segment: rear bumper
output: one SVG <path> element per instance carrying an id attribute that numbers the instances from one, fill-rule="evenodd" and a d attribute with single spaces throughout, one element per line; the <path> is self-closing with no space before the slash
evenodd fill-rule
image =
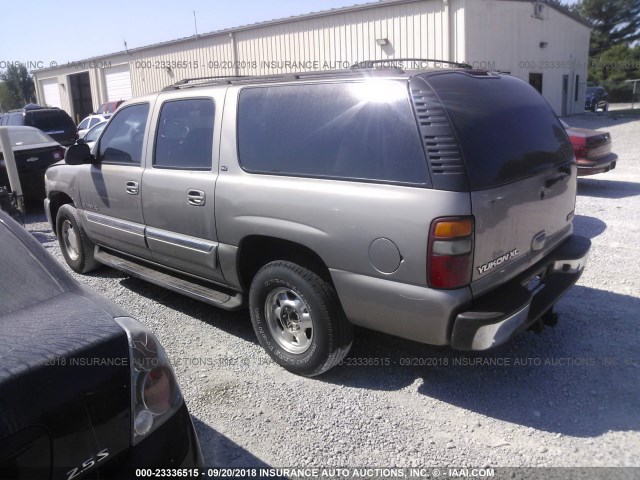
<path id="1" fill-rule="evenodd" d="M 517 277 L 496 290 L 475 300 L 467 310 L 457 315 L 454 321 L 450 346 L 459 350 L 485 350 L 504 343 L 533 324 L 561 298 L 578 280 L 584 269 L 591 243 L 589 239 L 574 235 L 565 241 L 549 255 Z"/>
<path id="2" fill-rule="evenodd" d="M 595 160 L 577 159 L 578 172 L 578 176 L 584 176 L 602 173 L 615 169 L 618 157 L 616 153 L 611 153 L 603 157 Z"/>

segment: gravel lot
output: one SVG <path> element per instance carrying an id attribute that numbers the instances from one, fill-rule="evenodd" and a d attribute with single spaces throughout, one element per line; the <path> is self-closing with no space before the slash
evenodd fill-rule
<path id="1" fill-rule="evenodd" d="M 578 115 L 565 119 L 574 126 L 610 130 L 620 160 L 615 171 L 579 180 L 575 231 L 592 239 L 593 245 L 589 264 L 578 285 L 557 305 L 560 323 L 539 335 L 528 332 L 502 348 L 478 356 L 427 346 L 360 329 L 347 363 L 314 380 L 296 377 L 272 363 L 255 341 L 247 310 L 230 314 L 106 268 L 87 276 L 73 276 L 123 307 L 155 331 L 172 359 L 200 438 L 206 465 L 245 467 L 359 466 L 380 467 L 403 466 L 640 466 L 640 252 L 640 119 L 614 118 L 612 113 Z M 42 213 L 32 213 L 27 228 L 66 266 Z M 387 366 L 361 366 L 378 359 Z"/>

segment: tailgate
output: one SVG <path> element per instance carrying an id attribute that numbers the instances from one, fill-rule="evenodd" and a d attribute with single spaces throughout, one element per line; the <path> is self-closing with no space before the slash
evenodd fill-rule
<path id="1" fill-rule="evenodd" d="M 575 202 L 576 188 L 576 166 L 572 165 L 550 170 L 543 174 L 489 190 L 472 192 L 472 209 L 476 223 L 475 251 L 472 283 L 491 276 L 489 281 L 472 284 L 475 295 L 479 294 L 491 286 L 506 281 L 538 261 L 572 232 L 572 220 Z"/>
<path id="2" fill-rule="evenodd" d="M 572 232 L 572 220 L 575 203 L 577 170 L 573 150 L 566 133 L 557 116 L 541 95 L 527 83 L 512 76 L 469 70 L 460 70 L 433 74 L 424 77 L 442 105 L 454 133 L 466 173 L 475 223 L 475 236 L 472 285 L 473 295 L 478 295 L 512 278 L 539 260 Z"/>

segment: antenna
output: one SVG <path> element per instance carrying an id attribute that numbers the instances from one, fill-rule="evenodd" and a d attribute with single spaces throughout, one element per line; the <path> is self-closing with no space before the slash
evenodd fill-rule
<path id="1" fill-rule="evenodd" d="M 194 9 L 193 13 L 194 19 L 195 34 L 196 40 L 198 37 L 197 26 L 197 22 L 196 13 Z"/>
<path id="2" fill-rule="evenodd" d="M 127 44 L 126 39 L 123 39 L 124 47 L 126 52 L 129 53 L 128 51 L 128 47 Z"/>

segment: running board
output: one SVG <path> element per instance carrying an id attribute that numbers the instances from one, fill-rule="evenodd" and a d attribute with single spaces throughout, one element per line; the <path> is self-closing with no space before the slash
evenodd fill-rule
<path id="1" fill-rule="evenodd" d="M 241 307 L 243 303 L 243 297 L 241 293 L 231 291 L 185 275 L 163 269 L 129 257 L 120 256 L 97 247 L 94 256 L 95 260 L 103 264 L 157 285 L 226 310 L 235 310 Z"/>

